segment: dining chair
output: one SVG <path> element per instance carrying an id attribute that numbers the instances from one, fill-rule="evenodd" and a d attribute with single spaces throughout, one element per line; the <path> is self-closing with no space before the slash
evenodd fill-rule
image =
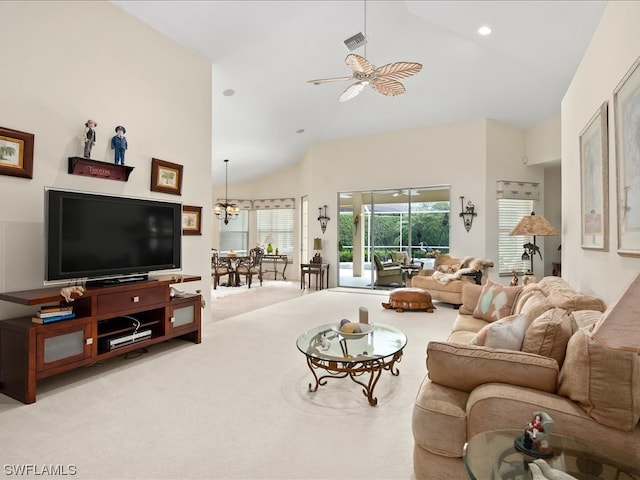
<path id="1" fill-rule="evenodd" d="M 217 249 L 212 249 L 211 266 L 211 274 L 213 278 L 213 285 L 215 290 L 219 284 L 220 277 L 227 276 L 229 284 L 231 281 L 231 276 L 235 273 L 231 265 L 229 258 L 224 257 L 220 257 Z"/>
<path id="2" fill-rule="evenodd" d="M 264 255 L 264 250 L 258 246 L 249 251 L 249 256 L 240 260 L 236 268 L 236 273 L 238 277 L 243 276 L 245 277 L 245 282 L 249 288 L 251 288 L 252 280 L 254 275 L 258 277 L 261 287 L 263 283 L 262 266 L 262 259 Z"/>

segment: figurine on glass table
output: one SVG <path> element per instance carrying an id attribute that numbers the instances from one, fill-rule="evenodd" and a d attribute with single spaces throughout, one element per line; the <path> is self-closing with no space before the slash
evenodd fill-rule
<path id="1" fill-rule="evenodd" d="M 523 436 L 515 439 L 514 444 L 515 448 L 522 452 L 535 457 L 549 457 L 553 455 L 553 450 L 549 444 L 548 439 L 552 432 L 554 425 L 552 418 L 545 412 L 534 412 L 533 417 L 526 425 Z"/>

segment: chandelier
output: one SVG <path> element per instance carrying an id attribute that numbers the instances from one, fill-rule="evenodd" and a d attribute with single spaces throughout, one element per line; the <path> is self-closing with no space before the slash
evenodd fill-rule
<path id="1" fill-rule="evenodd" d="M 221 203 L 219 202 L 215 204 L 214 209 L 214 213 L 216 217 L 220 220 L 224 220 L 224 225 L 228 224 L 230 220 L 236 219 L 241 209 L 235 204 L 229 203 L 228 198 L 228 164 L 229 160 L 225 158 L 225 202 Z"/>

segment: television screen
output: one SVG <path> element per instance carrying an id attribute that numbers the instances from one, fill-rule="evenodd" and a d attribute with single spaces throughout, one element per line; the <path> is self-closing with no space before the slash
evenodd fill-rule
<path id="1" fill-rule="evenodd" d="M 181 204 L 152 200 L 47 189 L 45 207 L 46 261 L 46 281 L 85 278 L 96 278 L 132 274 L 145 274 L 151 271 L 181 268 L 181 210 Z"/>

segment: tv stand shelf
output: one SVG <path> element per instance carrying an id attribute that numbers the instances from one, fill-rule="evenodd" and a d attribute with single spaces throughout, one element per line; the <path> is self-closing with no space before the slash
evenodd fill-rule
<path id="1" fill-rule="evenodd" d="M 88 287 L 83 294 L 70 303 L 74 308 L 75 318 L 47 324 L 39 324 L 32 321 L 31 317 L 14 318 L 0 321 L 0 392 L 27 404 L 36 402 L 36 381 L 62 372 L 95 363 L 114 356 L 174 338 L 179 338 L 197 343 L 201 343 L 201 295 L 189 293 L 179 297 L 170 298 L 171 285 L 181 282 L 199 281 L 202 277 L 192 276 L 182 276 L 178 281 L 174 276 L 166 275 L 144 281 L 110 286 Z M 31 306 L 50 304 L 65 304 L 59 286 L 25 291 L 1 293 L 0 300 Z"/>

